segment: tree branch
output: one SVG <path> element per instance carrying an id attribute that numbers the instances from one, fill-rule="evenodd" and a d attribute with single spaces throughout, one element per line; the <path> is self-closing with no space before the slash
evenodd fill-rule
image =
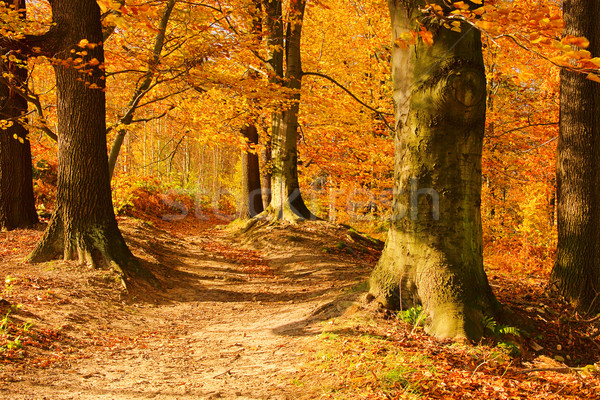
<path id="1" fill-rule="evenodd" d="M 47 126 L 44 114 L 43 108 L 39 99 L 38 95 L 29 91 L 26 86 L 21 83 L 17 84 L 10 82 L 11 81 L 0 74 L 0 83 L 1 83 L 9 87 L 16 93 L 21 97 L 34 106 L 39 116 L 40 120 L 40 124 L 39 128 L 52 140 L 57 141 L 58 139 L 57 135 Z"/>
<path id="2" fill-rule="evenodd" d="M 367 104 L 361 100 L 348 89 L 333 78 L 321 73 L 315 72 L 302 72 L 302 76 L 315 76 L 323 78 L 328 80 L 343 90 L 349 95 L 356 101 L 363 106 L 368 109 L 376 113 L 379 117 L 384 123 L 391 132 L 394 132 L 394 129 L 389 124 L 385 118 L 385 115 L 393 115 L 392 113 L 382 112 L 378 110 Z"/>
<path id="3" fill-rule="evenodd" d="M 123 117 L 120 117 L 119 124 L 129 125 L 132 122 L 135 111 L 140 105 L 141 99 L 159 82 L 152 83 L 155 70 L 160 61 L 161 53 L 164 47 L 166 32 L 169 20 L 177 0 L 169 0 L 166 6 L 160 21 L 154 44 L 152 57 L 149 61 L 147 70 L 144 76 L 140 78 L 140 83 L 137 87 L 128 106 L 128 110 Z M 124 129 L 120 129 L 112 145 L 109 156 L 109 176 L 112 177 L 116 163 L 126 132 Z"/>

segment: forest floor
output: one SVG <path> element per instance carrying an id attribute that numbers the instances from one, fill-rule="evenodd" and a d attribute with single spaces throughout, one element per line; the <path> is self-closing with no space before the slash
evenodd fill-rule
<path id="1" fill-rule="evenodd" d="M 238 227 L 226 227 L 214 219 L 203 221 L 191 218 L 176 222 L 152 221 L 124 218 L 118 222 L 134 254 L 156 275 L 161 286 L 132 285 L 126 292 L 113 272 L 81 268 L 72 262 L 56 261 L 33 266 L 22 261 L 41 235 L 41 230 L 23 230 L 0 233 L 0 278 L 4 279 L 0 304 L 0 393 L 0 399 L 294 399 L 335 398 L 344 399 L 429 398 L 462 399 L 563 398 L 600 399 L 598 320 L 584 320 L 562 303 L 545 296 L 544 277 L 510 275 L 497 271 L 487 271 L 498 299 L 520 317 L 512 327 L 489 321 L 491 338 L 477 345 L 436 340 L 423 333 L 416 310 L 407 310 L 399 317 L 365 302 L 366 280 L 381 251 L 382 244 L 345 227 L 319 221 L 296 224 L 258 224 L 243 235 Z"/>

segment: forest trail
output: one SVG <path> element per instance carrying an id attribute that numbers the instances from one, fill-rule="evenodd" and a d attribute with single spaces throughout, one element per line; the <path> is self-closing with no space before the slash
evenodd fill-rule
<path id="1" fill-rule="evenodd" d="M 323 331 L 322 321 L 345 313 L 360 293 L 360 288 L 377 258 L 380 246 L 345 228 L 322 222 L 313 222 L 296 225 L 262 225 L 243 235 L 206 223 L 202 226 L 181 224 L 174 229 L 166 224 L 152 225 L 139 221 L 125 220 L 120 222 L 123 232 L 134 253 L 156 273 L 163 288 L 136 287 L 125 297 L 113 275 L 104 271 L 83 270 L 71 263 L 59 261 L 40 266 L 24 265 L 17 256 L 7 256 L 2 264 L 3 276 L 8 276 L 4 297 L 13 305 L 22 305 L 9 316 L 15 327 L 28 321 L 33 324 L 31 345 L 22 347 L 23 361 L 0 364 L 0 399 L 197 399 L 211 398 L 274 399 L 311 398 L 304 388 L 293 384 L 295 374 L 313 338 Z M 4 242 L 10 241 L 10 234 L 3 233 Z"/>

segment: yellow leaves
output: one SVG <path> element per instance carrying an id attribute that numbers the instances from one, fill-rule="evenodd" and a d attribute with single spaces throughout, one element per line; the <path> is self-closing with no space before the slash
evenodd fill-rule
<path id="1" fill-rule="evenodd" d="M 518 73 L 518 81 L 523 82 L 531 81 L 532 80 L 536 79 L 536 75 L 535 75 L 532 73 L 527 71 L 523 71 Z"/>
<path id="2" fill-rule="evenodd" d="M 552 62 L 558 65 L 562 65 L 566 66 L 569 65 L 569 57 L 568 57 L 564 55 L 558 55 L 560 56 L 556 56 L 549 59 Z"/>
<path id="3" fill-rule="evenodd" d="M 427 46 L 431 46 L 433 43 L 433 35 L 425 26 L 421 25 L 419 32 L 412 31 L 402 33 L 398 39 L 394 43 L 404 50 L 410 45 L 416 44 L 419 37 L 423 40 L 423 43 Z"/>
<path id="4" fill-rule="evenodd" d="M 595 65 L 600 68 L 600 59 L 599 57 L 596 57 L 592 58 L 588 60 L 587 61 Z"/>
<path id="5" fill-rule="evenodd" d="M 493 29 L 491 28 L 494 28 L 494 24 L 490 22 L 485 20 L 480 20 L 482 21 L 477 21 L 476 24 L 478 27 L 485 31 L 489 31 Z"/>
<path id="6" fill-rule="evenodd" d="M 113 25 L 124 30 L 128 30 L 131 26 L 131 23 L 124 17 L 119 13 L 120 14 L 114 13 L 109 13 L 104 19 L 105 24 Z"/>
<path id="7" fill-rule="evenodd" d="M 561 39 L 561 43 L 565 45 L 574 46 L 576 46 L 584 49 L 588 47 L 590 43 L 588 39 L 584 37 L 577 37 L 570 35 L 568 35 Z"/>
<path id="8" fill-rule="evenodd" d="M 539 34 L 538 32 L 534 32 L 529 35 L 529 41 L 534 44 L 549 45 L 551 45 L 553 42 L 550 38 Z"/>
<path id="9" fill-rule="evenodd" d="M 587 74 L 586 78 L 595 82 L 596 82 L 600 83 L 600 76 L 596 75 L 598 74 L 588 73 L 590 74 Z"/>
<path id="10" fill-rule="evenodd" d="M 4 120 L 0 120 L 0 129 L 5 130 L 13 126 L 13 121 Z M 17 135 L 15 133 L 15 140 Z"/>
<path id="11" fill-rule="evenodd" d="M 484 14 L 486 10 L 485 7 L 480 7 L 471 11 L 476 15 L 480 16 Z"/>
<path id="12" fill-rule="evenodd" d="M 551 58 L 551 60 L 561 65 L 573 65 L 572 60 L 587 61 L 591 60 L 591 53 L 586 50 L 573 50 L 573 47 L 569 45 L 566 45 L 560 42 L 554 42 L 553 45 L 556 48 L 562 51 L 563 54 L 559 55 L 555 57 Z"/>
<path id="13" fill-rule="evenodd" d="M 396 39 L 395 44 L 402 49 L 407 49 L 409 45 L 412 45 L 416 43 L 416 33 L 413 31 L 408 31 L 410 32 L 406 32 L 402 33 L 398 39 Z"/>
<path id="14" fill-rule="evenodd" d="M 77 46 L 83 49 L 85 48 L 89 49 L 93 49 L 97 46 L 102 44 L 102 42 L 98 43 L 91 43 L 86 39 L 82 39 L 78 44 Z M 88 53 L 84 51 L 80 53 L 79 52 L 76 54 L 83 54 L 84 55 Z M 75 52 L 76 51 L 72 49 L 71 52 Z"/>
<path id="15" fill-rule="evenodd" d="M 580 50 L 576 51 L 571 51 L 566 53 L 567 56 L 577 59 L 586 59 L 591 57 L 591 53 L 589 51 L 585 50 Z"/>

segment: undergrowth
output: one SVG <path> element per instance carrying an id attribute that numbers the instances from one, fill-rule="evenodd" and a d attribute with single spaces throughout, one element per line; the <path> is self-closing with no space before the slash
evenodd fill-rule
<path id="1" fill-rule="evenodd" d="M 398 313 L 397 318 L 364 316 L 342 321 L 338 320 L 330 321 L 310 352 L 310 359 L 293 380 L 307 388 L 313 386 L 315 391 L 305 398 L 340 399 L 403 399 L 526 398 L 537 399 L 560 398 L 592 398 L 600 384 L 598 375 L 593 368 L 568 368 L 545 356 L 534 357 L 529 353 L 529 362 L 514 339 L 525 340 L 518 328 L 502 325 L 490 318 L 483 321 L 489 336 L 486 340 L 475 344 L 436 339 L 427 335 L 420 326 L 424 316 L 423 310 L 418 307 Z M 562 393 L 557 398 L 553 393 Z"/>

